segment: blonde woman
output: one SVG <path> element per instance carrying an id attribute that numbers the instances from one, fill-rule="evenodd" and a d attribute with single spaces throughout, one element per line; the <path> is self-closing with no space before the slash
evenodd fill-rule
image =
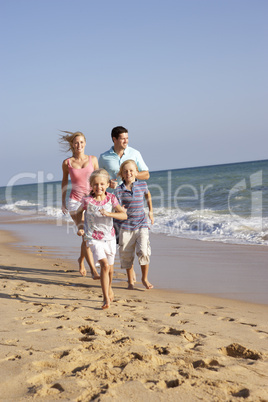
<path id="1" fill-rule="evenodd" d="M 84 133 L 77 131 L 78 132 L 61 131 L 66 134 L 60 136 L 60 143 L 64 145 L 67 151 L 72 151 L 72 156 L 64 160 L 62 164 L 63 177 L 62 178 L 62 212 L 65 214 L 69 213 L 76 225 L 76 212 L 80 205 L 83 197 L 89 194 L 90 190 L 89 178 L 92 172 L 98 168 L 98 161 L 96 157 L 92 155 L 86 155 L 85 153 L 86 139 Z M 84 265 L 84 259 L 86 258 L 90 268 L 93 279 L 101 279 L 95 267 L 93 257 L 91 251 L 87 249 L 84 241 L 82 241 L 81 248 L 81 253 L 78 260 L 79 264 L 79 271 L 82 276 L 86 276 L 86 269 Z M 69 178 L 70 177 L 72 186 L 70 195 L 68 200 L 68 204 L 66 206 L 66 196 Z"/>

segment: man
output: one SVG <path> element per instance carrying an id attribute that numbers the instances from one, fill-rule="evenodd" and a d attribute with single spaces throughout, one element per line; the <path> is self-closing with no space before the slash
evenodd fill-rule
<path id="1" fill-rule="evenodd" d="M 137 179 L 142 180 L 148 180 L 150 176 L 149 174 L 149 170 L 142 157 L 140 152 L 128 146 L 128 130 L 121 126 L 117 126 L 112 129 L 111 134 L 112 140 L 114 145 L 107 151 L 101 154 L 99 158 L 99 167 L 107 170 L 109 174 L 111 179 L 110 186 L 113 189 L 115 189 L 119 183 L 117 181 L 117 174 L 119 171 L 121 164 L 126 160 L 130 159 L 135 161 L 138 167 L 139 171 L 137 175 Z"/>

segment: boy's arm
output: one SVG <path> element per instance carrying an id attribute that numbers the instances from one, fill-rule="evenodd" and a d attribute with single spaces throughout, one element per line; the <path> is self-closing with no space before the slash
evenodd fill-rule
<path id="1" fill-rule="evenodd" d="M 151 221 L 152 224 L 154 224 L 154 219 L 153 212 L 152 201 L 150 191 L 147 191 L 149 192 L 145 194 L 145 198 L 147 202 L 147 205 L 149 209 L 149 217 Z"/>

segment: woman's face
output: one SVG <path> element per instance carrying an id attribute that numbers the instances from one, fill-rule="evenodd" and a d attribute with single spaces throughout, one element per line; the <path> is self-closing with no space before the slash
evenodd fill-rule
<path id="1" fill-rule="evenodd" d="M 84 151 L 84 150 L 86 143 L 85 138 L 82 136 L 76 136 L 73 141 L 72 143 L 73 151 L 76 152 L 80 152 Z"/>

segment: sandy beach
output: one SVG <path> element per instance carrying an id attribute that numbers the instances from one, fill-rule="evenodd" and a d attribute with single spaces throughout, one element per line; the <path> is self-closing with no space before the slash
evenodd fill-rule
<path id="1" fill-rule="evenodd" d="M 230 290 L 228 294 L 216 289 L 213 295 L 188 293 L 175 290 L 162 290 L 157 288 L 147 291 L 138 280 L 135 291 L 126 290 L 125 274 L 120 270 L 118 257 L 115 266 L 115 278 L 114 285 L 115 299 L 110 309 L 103 311 L 101 307 L 102 295 L 99 281 L 81 277 L 73 261 L 52 253 L 51 249 L 42 243 L 32 246 L 32 252 L 26 252 L 23 247 L 14 247 L 17 240 L 10 231 L 0 231 L 1 255 L 0 278 L 1 289 L 0 370 L 0 400 L 7 401 L 39 400 L 44 401 L 209 401 L 268 401 L 268 322 L 266 292 L 260 289 L 262 303 L 233 300 L 234 290 L 231 274 L 236 266 L 236 274 L 243 284 L 241 292 L 250 292 L 245 285 L 252 281 L 247 270 L 242 273 L 241 268 L 248 262 L 256 267 L 257 278 L 263 274 L 265 288 L 268 275 L 264 271 L 267 254 L 266 248 L 235 246 L 217 244 L 201 246 L 198 242 L 180 239 L 165 238 L 155 235 L 152 239 L 154 262 L 149 269 L 163 271 L 166 265 L 177 264 L 179 255 L 182 281 L 188 270 L 195 272 L 190 279 L 198 289 L 212 277 L 212 288 L 228 279 L 230 284 Z M 207 268 L 207 277 L 200 278 L 197 267 L 201 261 Z M 214 279 L 212 269 L 218 263 L 225 270 L 221 278 L 217 274 Z M 153 274 L 149 277 L 152 282 Z"/>

